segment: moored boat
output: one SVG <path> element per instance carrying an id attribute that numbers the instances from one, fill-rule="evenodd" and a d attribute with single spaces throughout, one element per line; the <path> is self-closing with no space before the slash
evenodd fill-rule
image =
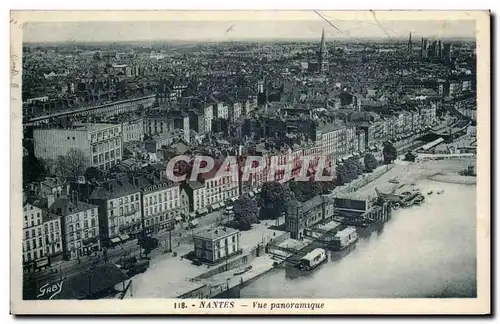
<path id="1" fill-rule="evenodd" d="M 303 271 L 307 271 L 312 270 L 327 260 L 327 256 L 325 250 L 321 248 L 317 248 L 307 254 L 303 257 L 300 260 L 298 264 L 298 268 Z"/>
<path id="2" fill-rule="evenodd" d="M 434 191 L 430 190 L 427 192 L 427 195 L 431 195 L 433 192 Z"/>
<path id="3" fill-rule="evenodd" d="M 332 250 L 339 251 L 343 250 L 348 247 L 355 243 L 358 239 L 358 234 L 356 228 L 352 227 L 348 227 L 338 232 L 337 232 L 331 243 L 331 246 Z"/>
<path id="4" fill-rule="evenodd" d="M 443 191 L 445 190 L 441 189 L 437 191 L 437 194 L 441 194 L 445 192 Z"/>

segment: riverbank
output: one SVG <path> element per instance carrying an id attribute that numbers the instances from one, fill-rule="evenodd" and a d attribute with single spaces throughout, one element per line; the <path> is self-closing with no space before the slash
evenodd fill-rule
<path id="1" fill-rule="evenodd" d="M 437 174 L 428 178 L 429 180 L 446 183 L 458 184 L 471 185 L 475 185 L 476 183 L 476 177 L 474 176 L 465 176 L 450 174 Z"/>
<path id="2" fill-rule="evenodd" d="M 423 298 L 431 296 L 450 297 L 475 297 L 477 268 L 476 259 L 476 214 L 475 186 L 434 182 L 423 178 L 412 186 L 426 192 L 430 189 L 443 189 L 444 193 L 427 195 L 424 204 L 393 211 L 390 221 L 367 228 L 360 228 L 360 239 L 348 253 L 329 252 L 329 262 L 312 272 L 305 274 L 290 267 L 269 272 L 242 288 L 239 292 L 240 298 Z"/>

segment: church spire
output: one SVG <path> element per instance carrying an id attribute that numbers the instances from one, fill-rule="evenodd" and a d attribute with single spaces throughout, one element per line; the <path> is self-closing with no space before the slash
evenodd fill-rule
<path id="1" fill-rule="evenodd" d="M 325 54 L 327 50 L 326 47 L 325 43 L 324 28 L 322 28 L 321 42 L 320 45 L 320 55 L 321 55 Z"/>
<path id="2" fill-rule="evenodd" d="M 320 47 L 318 55 L 318 68 L 319 72 L 324 73 L 328 71 L 328 52 L 325 41 L 324 29 L 323 27 L 322 31 Z"/>

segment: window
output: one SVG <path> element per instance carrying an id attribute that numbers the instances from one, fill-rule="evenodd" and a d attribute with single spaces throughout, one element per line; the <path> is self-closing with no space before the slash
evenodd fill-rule
<path id="1" fill-rule="evenodd" d="M 42 235 L 41 228 L 38 228 L 37 233 L 38 236 Z"/>
<path id="2" fill-rule="evenodd" d="M 234 244 L 235 240 L 235 236 L 232 236 L 232 241 Z"/>
<path id="3" fill-rule="evenodd" d="M 39 237 L 39 245 L 40 247 L 43 246 L 42 237 Z"/>
<path id="4" fill-rule="evenodd" d="M 125 204 L 129 203 L 128 202 L 128 197 L 125 197 L 124 200 Z"/>
<path id="5" fill-rule="evenodd" d="M 31 232 L 31 236 L 33 237 L 37 236 L 35 235 L 35 231 L 34 228 Z"/>
<path id="6" fill-rule="evenodd" d="M 123 207 L 120 207 L 120 216 L 123 216 Z"/>
<path id="7" fill-rule="evenodd" d="M 84 228 L 88 228 L 88 220 L 85 220 L 84 223 Z"/>
<path id="8" fill-rule="evenodd" d="M 25 234 L 25 239 L 29 239 L 29 231 L 26 231 Z"/>
<path id="9" fill-rule="evenodd" d="M 95 227 L 96 223 L 95 225 L 95 219 L 93 219 L 95 218 L 91 219 L 91 226 L 94 227 Z"/>
<path id="10" fill-rule="evenodd" d="M 76 223 L 76 229 L 79 230 L 80 228 L 80 223 Z"/>
<path id="11" fill-rule="evenodd" d="M 73 232 L 73 225 L 69 225 L 69 233 Z"/>
<path id="12" fill-rule="evenodd" d="M 228 244 L 228 241 L 226 237 L 225 239 L 225 246 L 229 245 Z"/>

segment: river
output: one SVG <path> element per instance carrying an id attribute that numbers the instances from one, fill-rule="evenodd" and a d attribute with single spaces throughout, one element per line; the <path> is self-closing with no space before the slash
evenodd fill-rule
<path id="1" fill-rule="evenodd" d="M 430 189 L 434 190 L 433 195 L 426 195 L 426 200 L 422 205 L 393 211 L 391 219 L 386 223 L 368 231 L 360 231 L 360 240 L 348 251 L 340 255 L 338 251 L 330 254 L 329 262 L 322 265 L 311 273 L 304 275 L 294 269 L 277 269 L 253 281 L 239 292 L 241 298 L 385 298 L 476 297 L 476 186 L 446 183 L 424 180 L 415 185 L 425 193 Z M 445 190 L 442 195 L 435 194 L 437 188 Z"/>

